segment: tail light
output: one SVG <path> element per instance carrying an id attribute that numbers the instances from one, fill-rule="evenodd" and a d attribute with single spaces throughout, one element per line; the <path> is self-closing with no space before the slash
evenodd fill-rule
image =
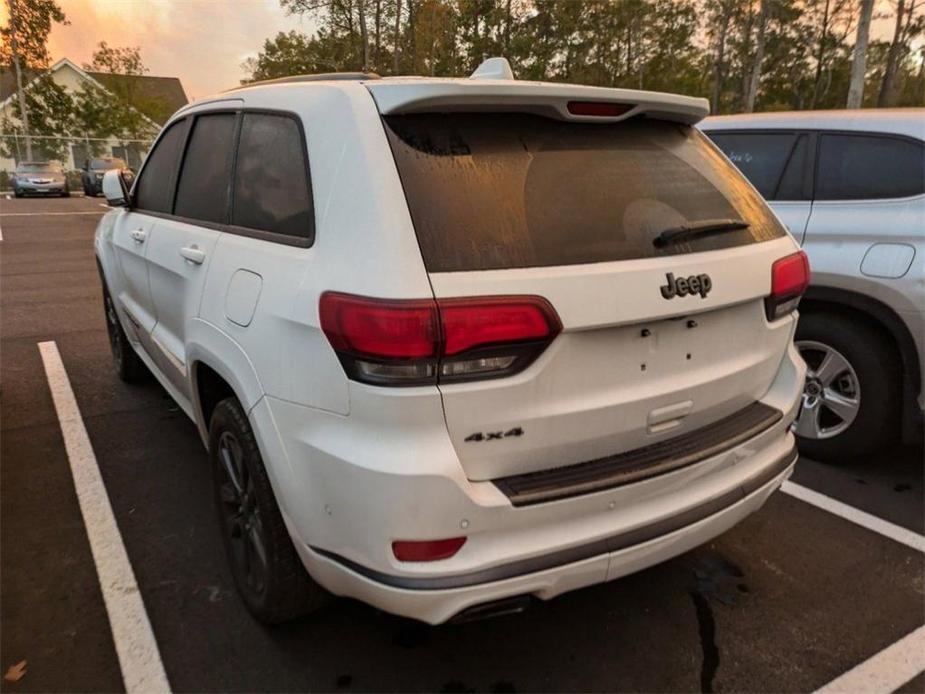
<path id="1" fill-rule="evenodd" d="M 382 385 L 412 385 L 503 377 L 523 370 L 542 352 L 561 330 L 561 324 L 552 306 L 543 298 L 531 296 L 515 296 L 422 300 L 381 300 L 326 291 L 320 301 L 320 325 L 349 376 L 355 380 Z"/>
<path id="2" fill-rule="evenodd" d="M 446 539 L 422 541 L 393 541 L 392 546 L 393 554 L 398 560 L 409 562 L 434 561 L 450 558 L 456 554 L 466 542 L 466 536 Z"/>
<path id="3" fill-rule="evenodd" d="M 808 257 L 801 251 L 777 260 L 772 266 L 771 294 L 765 300 L 766 314 L 769 321 L 777 320 L 793 311 L 797 306 L 809 283 L 810 277 L 810 269 Z"/>
<path id="4" fill-rule="evenodd" d="M 568 101 L 567 106 L 568 112 L 573 115 L 600 117 L 617 117 L 625 114 L 631 110 L 636 105 L 611 102 L 575 101 Z"/>

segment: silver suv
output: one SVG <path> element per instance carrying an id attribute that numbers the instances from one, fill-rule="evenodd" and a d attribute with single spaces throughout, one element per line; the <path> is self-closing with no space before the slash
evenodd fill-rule
<path id="1" fill-rule="evenodd" d="M 925 108 L 756 114 L 708 118 L 701 127 L 752 182 L 808 253 L 813 273 L 810 287 L 802 303 L 796 342 L 809 367 L 802 412 L 795 426 L 804 454 L 832 462 L 864 454 L 901 436 L 907 442 L 921 439 L 925 391 L 922 372 L 925 349 Z"/>

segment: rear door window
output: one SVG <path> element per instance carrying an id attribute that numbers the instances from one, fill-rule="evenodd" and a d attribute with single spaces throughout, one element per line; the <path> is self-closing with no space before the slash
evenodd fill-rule
<path id="1" fill-rule="evenodd" d="M 771 200 L 776 199 L 778 187 L 797 139 L 797 134 L 788 132 L 776 133 L 745 133 L 725 131 L 709 133 L 710 137 L 751 182 L 765 198 Z"/>
<path id="2" fill-rule="evenodd" d="M 513 268 L 591 263 L 705 251 L 739 246 L 783 236 L 784 230 L 739 172 L 713 149 L 697 129 L 673 123 L 640 119 L 612 124 L 591 124 L 560 121 L 528 114 L 462 113 L 385 116 L 384 120 L 426 267 L 431 272 Z M 746 221 L 749 228 L 706 235 L 659 247 L 652 242 L 662 231 L 709 220 Z"/>
<path id="3" fill-rule="evenodd" d="M 182 148 L 186 124 L 184 119 L 171 125 L 158 141 L 148 156 L 134 190 L 134 206 L 140 210 L 162 213 L 170 213 L 174 180 Z"/>
<path id="4" fill-rule="evenodd" d="M 773 197 L 768 199 L 784 201 L 795 201 L 808 199 L 809 187 L 803 185 L 807 178 L 807 158 L 809 154 L 809 136 L 801 133 L 794 144 L 790 157 L 780 179 L 776 192 Z"/>
<path id="5" fill-rule="evenodd" d="M 244 113 L 236 164 L 232 221 L 234 225 L 256 230 L 281 234 L 311 240 L 314 232 L 314 217 L 305 148 L 297 120 L 289 116 L 259 113 Z"/>
<path id="6" fill-rule="evenodd" d="M 234 143 L 236 115 L 229 113 L 203 115 L 196 117 L 185 155 L 178 185 L 174 214 L 183 217 L 216 223 L 226 223 Z"/>
<path id="7" fill-rule="evenodd" d="M 925 147 L 921 142 L 884 135 L 863 135 L 826 133 L 821 136 L 815 195 L 816 200 L 881 199 L 909 197 L 925 193 Z"/>

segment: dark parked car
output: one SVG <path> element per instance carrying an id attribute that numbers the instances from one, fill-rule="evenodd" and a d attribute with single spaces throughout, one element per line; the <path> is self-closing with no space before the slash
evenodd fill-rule
<path id="1" fill-rule="evenodd" d="M 60 165 L 49 162 L 21 162 L 16 168 L 13 175 L 13 191 L 16 198 L 26 195 L 57 195 L 66 197 L 70 195 L 70 191 L 65 172 Z"/>
<path id="2" fill-rule="evenodd" d="M 123 159 L 112 157 L 97 157 L 86 160 L 82 172 L 82 176 L 84 193 L 88 196 L 97 196 L 102 194 L 102 180 L 106 171 L 114 169 L 123 170 L 123 176 L 130 184 L 134 177 L 134 173 L 127 166 Z"/>

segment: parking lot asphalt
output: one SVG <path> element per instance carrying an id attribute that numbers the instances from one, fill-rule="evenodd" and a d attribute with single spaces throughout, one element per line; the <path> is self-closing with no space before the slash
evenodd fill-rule
<path id="1" fill-rule="evenodd" d="M 123 680 L 58 421 L 36 343 L 56 341 L 91 442 L 172 689 L 176 691 L 665 691 L 804 691 L 817 689 L 925 624 L 922 553 L 784 493 L 776 493 L 763 509 L 712 543 L 663 564 L 614 582 L 568 594 L 515 616 L 433 628 L 339 599 L 311 618 L 269 629 L 252 620 L 235 594 L 214 519 L 206 455 L 194 427 L 152 378 L 138 386 L 124 385 L 112 371 L 91 237 L 103 209 L 100 199 L 10 200 L 0 196 L 0 548 L 0 669 L 26 661 L 24 676 L 0 682 L 3 691 L 122 691 Z M 867 460 L 836 467 L 801 459 L 793 481 L 920 534 L 924 533 L 922 448 L 895 448 Z M 922 692 L 925 683 L 920 675 L 899 689 Z"/>

